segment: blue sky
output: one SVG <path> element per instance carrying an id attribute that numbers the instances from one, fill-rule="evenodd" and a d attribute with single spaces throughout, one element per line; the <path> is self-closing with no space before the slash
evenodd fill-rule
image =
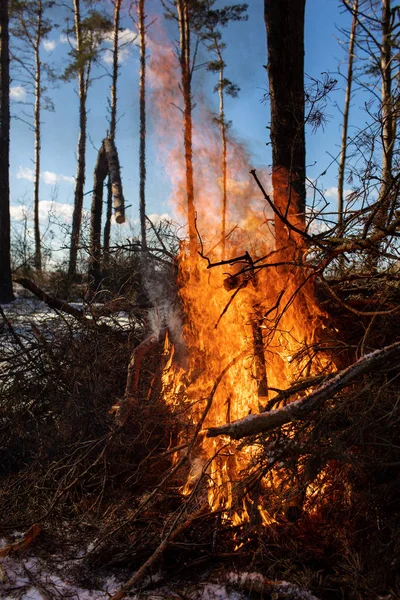
<path id="1" fill-rule="evenodd" d="M 257 168 L 270 164 L 270 153 L 267 146 L 269 109 L 263 98 L 268 85 L 264 65 L 266 61 L 266 40 L 262 0 L 249 0 L 249 21 L 231 24 L 225 31 L 227 76 L 240 85 L 241 91 L 238 99 L 228 99 L 226 109 L 227 116 L 233 123 L 232 132 L 250 151 L 252 165 Z M 42 231 L 52 200 L 56 200 L 54 211 L 68 224 L 72 211 L 78 130 L 78 108 L 76 82 L 60 83 L 48 92 L 55 104 L 55 112 L 43 113 L 41 199 Z M 137 218 L 138 194 L 138 48 L 132 44 L 125 48 L 120 75 L 117 136 L 116 141 L 120 157 L 129 221 L 134 225 Z M 320 78 L 322 72 L 336 73 L 345 56 L 337 40 L 339 27 L 349 27 L 351 18 L 340 10 L 338 0 L 306 0 L 305 72 L 312 77 Z M 20 217 L 22 205 L 30 208 L 32 202 L 33 134 L 24 122 L 14 117 L 12 124 L 11 155 L 11 199 L 13 220 Z M 344 96 L 343 83 L 339 78 L 337 90 L 331 94 L 327 107 L 328 121 L 324 129 L 307 136 L 307 152 L 308 176 L 313 179 L 323 172 L 339 150 L 341 127 L 341 115 L 335 104 L 342 105 Z M 110 82 L 106 74 L 107 62 L 103 59 L 101 68 L 96 70 L 97 79 L 90 88 L 88 98 L 88 120 L 87 191 L 92 190 L 92 176 L 97 150 L 107 130 L 107 106 Z M 154 132 L 156 125 L 149 114 L 147 209 L 148 214 L 171 213 L 172 208 L 169 202 L 170 187 L 157 148 Z M 53 8 L 61 26 L 51 32 L 42 49 L 42 59 L 50 62 L 59 74 L 65 68 L 69 47 L 63 32 L 67 13 Z M 203 93 L 212 110 L 217 110 L 217 97 L 208 91 L 213 88 L 209 76 L 200 70 L 195 73 L 194 88 L 195 97 Z M 23 108 L 17 101 L 23 99 L 30 100 L 16 77 L 12 82 L 12 114 L 17 118 Z M 338 168 L 334 164 L 318 183 L 333 200 Z M 159 0 L 148 0 L 148 15 L 156 15 L 162 20 Z M 122 25 L 126 29 L 125 40 L 131 40 L 133 26 L 124 9 Z M 85 199 L 85 208 L 90 209 L 90 192 Z"/>

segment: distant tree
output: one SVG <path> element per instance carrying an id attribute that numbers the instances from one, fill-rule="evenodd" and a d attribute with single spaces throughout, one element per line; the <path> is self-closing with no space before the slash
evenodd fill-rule
<path id="1" fill-rule="evenodd" d="M 172 18 L 178 23 L 179 35 L 179 49 L 178 56 L 180 65 L 181 77 L 180 86 L 183 98 L 184 148 L 186 176 L 187 211 L 189 235 L 189 246 L 191 254 L 195 255 L 197 250 L 197 239 L 193 160 L 193 119 L 192 84 L 193 74 L 197 66 L 198 48 L 200 41 L 210 35 L 210 45 L 214 39 L 214 50 L 217 51 L 215 44 L 219 31 L 219 27 L 225 25 L 231 20 L 240 20 L 245 10 L 246 5 L 232 5 L 217 9 L 213 8 L 214 2 L 210 0 L 176 0 L 172 1 L 162 0 L 162 4 L 166 9 L 168 18 Z M 222 93 L 228 89 L 230 82 L 223 77 L 222 83 L 218 84 Z M 226 124 L 224 119 L 222 129 L 224 137 L 226 133 Z M 218 73 L 223 65 L 223 61 L 218 61 Z M 223 48 L 218 44 L 220 53 Z M 226 151 L 226 138 L 225 140 L 225 153 Z M 234 88 L 230 88 L 234 93 Z M 224 108 L 222 103 L 222 113 Z"/>
<path id="2" fill-rule="evenodd" d="M 10 103 L 9 99 L 10 83 L 9 69 L 10 65 L 9 46 L 9 0 L 1 0 L 0 5 L 0 302 L 5 303 L 14 300 L 12 285 L 10 255 L 10 217 L 9 198 L 10 194 L 9 183 L 9 161 L 10 139 Z"/>
<path id="3" fill-rule="evenodd" d="M 247 20 L 247 4 L 238 4 L 226 6 L 221 9 L 214 9 L 215 0 L 208 0 L 203 7 L 204 14 L 199 14 L 198 27 L 202 40 L 206 42 L 208 50 L 215 55 L 215 59 L 207 62 L 207 69 L 212 72 L 218 73 L 219 79 L 214 89 L 219 94 L 219 113 L 217 121 L 220 127 L 222 152 L 221 156 L 222 190 L 221 231 L 222 258 L 225 254 L 227 204 L 228 200 L 227 195 L 227 130 L 229 125 L 225 113 L 225 95 L 237 97 L 240 88 L 225 76 L 226 64 L 223 57 L 223 52 L 226 46 L 222 39 L 221 27 L 225 27 L 232 21 L 242 21 Z"/>
<path id="4" fill-rule="evenodd" d="M 338 180 L 338 221 L 340 234 L 342 232 L 344 205 L 344 183 L 347 149 L 347 144 L 349 117 L 353 80 L 355 46 L 358 15 L 358 0 L 353 0 L 352 8 L 353 12 L 352 24 L 349 38 L 348 55 L 348 65 L 346 81 L 346 87 L 345 102 L 343 112 L 343 123 L 342 136 L 341 151 L 339 163 Z"/>
<path id="5" fill-rule="evenodd" d="M 87 119 L 87 95 L 91 80 L 91 74 L 93 63 L 97 60 L 105 33 L 111 31 L 113 26 L 109 18 L 98 11 L 90 9 L 86 17 L 82 18 L 80 0 L 74 0 L 74 28 L 67 30 L 69 34 L 75 34 L 75 46 L 71 45 L 70 55 L 71 61 L 64 73 L 64 79 L 68 80 L 76 76 L 78 80 L 79 112 L 79 133 L 77 157 L 77 169 L 74 198 L 74 207 L 72 223 L 71 241 L 68 274 L 70 280 L 75 275 L 76 269 L 82 214 L 85 179 L 86 163 Z"/>
<path id="6" fill-rule="evenodd" d="M 139 169 L 140 189 L 139 194 L 140 198 L 139 207 L 141 235 L 141 245 L 144 252 L 147 250 L 146 227 L 146 200 L 145 196 L 146 178 L 146 29 L 145 0 L 137 0 L 137 9 L 140 52 L 140 78 L 139 82 L 140 112 L 140 134 L 139 157 Z"/>
<path id="7" fill-rule="evenodd" d="M 42 266 L 41 238 L 40 233 L 39 216 L 41 153 L 41 115 L 43 107 L 53 109 L 52 103 L 49 98 L 45 96 L 46 88 L 43 82 L 45 76 L 49 79 L 54 79 L 54 72 L 41 60 L 41 45 L 55 25 L 46 17 L 46 13 L 56 4 L 51 0 L 11 0 L 11 31 L 14 43 L 13 52 L 13 61 L 27 86 L 32 84 L 34 97 L 33 129 L 34 135 L 34 180 L 33 185 L 34 229 L 35 250 L 34 257 L 34 265 L 37 270 L 41 270 Z"/>
<path id="8" fill-rule="evenodd" d="M 304 80 L 304 26 L 305 0 L 264 0 L 265 21 L 267 33 L 269 94 L 271 115 L 270 130 L 272 149 L 272 178 L 275 206 L 282 215 L 302 227 L 305 223 L 305 103 Z M 276 245 L 281 248 L 296 245 L 291 232 L 280 218 L 275 218 Z"/>
<path id="9" fill-rule="evenodd" d="M 371 237 L 378 241 L 370 247 L 368 266 L 371 271 L 377 269 L 383 242 L 381 234 L 389 227 L 394 218 L 399 205 L 398 200 L 398 162 L 400 149 L 397 138 L 398 121 L 400 112 L 400 33 L 400 7 L 391 0 L 360 0 L 356 3 L 347 0 L 341 2 L 352 15 L 353 23 L 358 27 L 355 39 L 357 60 L 354 79 L 358 86 L 365 90 L 369 95 L 366 105 L 368 106 L 368 136 L 361 131 L 356 137 L 351 150 L 368 157 L 363 174 L 358 164 L 358 174 L 354 167 L 349 171 L 352 178 L 355 174 L 362 183 L 367 192 L 368 211 L 364 216 L 363 237 Z M 377 190 L 378 198 L 368 192 Z"/>
<path id="10" fill-rule="evenodd" d="M 181 75 L 181 90 L 183 98 L 184 147 L 186 179 L 187 212 L 189 236 L 189 247 L 192 255 L 196 255 L 197 242 L 193 161 L 193 138 L 192 99 L 192 84 L 193 72 L 195 67 L 199 40 L 195 41 L 195 50 L 192 49 L 192 32 L 193 21 L 199 8 L 203 6 L 205 1 L 189 0 L 177 0 L 171 1 L 161 0 L 167 12 L 167 17 L 177 21 L 179 32 L 179 49 L 178 53 Z"/>
<path id="11" fill-rule="evenodd" d="M 112 60 L 111 87 L 110 110 L 110 124 L 109 137 L 113 142 L 115 139 L 117 116 L 117 88 L 119 69 L 118 61 L 119 59 L 119 36 L 120 20 L 121 0 L 113 0 L 114 7 L 113 24 L 113 39 Z M 111 182 L 109 177 L 107 188 L 107 209 L 104 229 L 103 252 L 103 259 L 107 263 L 109 252 L 111 227 L 112 205 L 112 195 Z"/>

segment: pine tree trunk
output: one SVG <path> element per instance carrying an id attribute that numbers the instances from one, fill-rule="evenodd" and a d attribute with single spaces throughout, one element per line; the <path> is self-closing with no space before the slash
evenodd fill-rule
<path id="1" fill-rule="evenodd" d="M 221 156 L 222 178 L 222 227 L 221 231 L 222 247 L 222 259 L 225 260 L 226 232 L 227 200 L 227 150 L 226 127 L 224 108 L 224 95 L 223 91 L 224 71 L 223 65 L 221 66 L 219 80 L 219 98 L 220 102 L 219 109 L 219 115 L 221 131 L 222 154 Z M 218 51 L 218 57 L 222 64 L 222 56 Z"/>
<path id="2" fill-rule="evenodd" d="M 121 0 L 115 0 L 114 5 L 114 19 L 113 42 L 113 65 L 112 74 L 111 97 L 110 108 L 111 112 L 110 117 L 110 129 L 109 136 L 114 142 L 116 129 L 117 111 L 117 87 L 119 67 L 118 66 L 118 55 L 119 33 L 120 16 Z M 104 229 L 103 250 L 103 261 L 108 264 L 109 256 L 112 208 L 112 194 L 111 183 L 109 179 L 107 187 L 107 209 Z"/>
<path id="3" fill-rule="evenodd" d="M 146 174 L 146 42 L 145 19 L 144 8 L 145 10 L 145 0 L 138 0 L 138 23 L 140 50 L 140 137 L 139 156 L 140 196 L 139 207 L 142 251 L 147 251 L 146 228 L 146 201 L 145 196 Z"/>
<path id="4" fill-rule="evenodd" d="M 0 5 L 0 302 L 5 303 L 14 300 L 12 285 L 10 257 L 10 214 L 9 201 L 10 197 L 9 180 L 10 122 L 10 106 L 9 97 L 10 79 L 9 68 L 10 64 L 9 49 L 9 0 L 1 0 Z"/>
<path id="5" fill-rule="evenodd" d="M 35 95 L 34 118 L 34 136 L 35 140 L 34 145 L 34 225 L 35 253 L 34 264 L 36 269 L 40 271 L 42 267 L 41 242 L 39 220 L 39 199 L 40 177 L 41 139 L 41 73 L 40 50 L 40 46 L 42 35 L 42 16 L 43 14 L 42 1 L 38 0 L 37 5 L 37 29 L 34 49 L 35 59 Z"/>
<path id="6" fill-rule="evenodd" d="M 391 201 L 391 192 L 393 181 L 393 152 L 395 140 L 396 126 L 396 117 L 393 104 L 392 85 L 392 41 L 391 18 L 391 0 L 382 0 L 382 34 L 381 57 L 380 61 L 382 82 L 381 90 L 382 148 L 382 167 L 381 184 L 379 194 L 378 203 L 379 207 L 375 217 L 374 226 L 375 232 L 381 231 L 386 225 L 389 214 Z"/>
<path id="7" fill-rule="evenodd" d="M 189 5 L 188 0 L 177 0 L 177 7 L 180 38 L 180 53 L 179 57 L 181 70 L 181 82 L 184 105 L 184 141 L 186 176 L 187 208 L 188 217 L 189 243 L 190 253 L 195 256 L 197 249 L 196 218 L 194 196 L 193 165 L 193 147 L 192 139 L 193 135 L 192 116 L 192 101 L 191 88 L 192 76 L 190 54 L 190 34 Z"/>
<path id="8" fill-rule="evenodd" d="M 268 47 L 268 67 L 271 119 L 270 129 L 272 146 L 272 177 L 275 207 L 298 227 L 304 228 L 305 220 L 305 177 L 304 86 L 304 22 L 305 0 L 264 0 L 265 18 Z M 275 222 L 276 244 L 277 248 L 288 248 L 288 256 L 303 242 L 290 233 L 281 220 L 276 217 Z"/>
<path id="9" fill-rule="evenodd" d="M 347 149 L 347 138 L 349 114 L 352 88 L 353 75 L 354 52 L 356 37 L 356 32 L 358 16 L 358 0 L 353 0 L 353 10 L 352 27 L 350 32 L 348 62 L 347 82 L 343 115 L 343 124 L 341 148 L 338 176 L 338 215 L 339 237 L 342 235 L 343 231 L 344 193 L 344 180 Z"/>
<path id="10" fill-rule="evenodd" d="M 87 84 L 84 65 L 80 65 L 78 76 L 79 114 L 79 133 L 77 157 L 77 169 L 74 198 L 74 207 L 72 223 L 71 243 L 69 265 L 69 279 L 73 278 L 76 272 L 77 258 L 81 227 L 86 163 L 86 137 L 87 115 L 86 103 L 87 95 Z M 74 0 L 75 31 L 78 54 L 82 52 L 81 21 L 80 12 L 80 0 Z"/>
<path id="11" fill-rule="evenodd" d="M 97 292 L 101 284 L 101 225 L 104 181 L 108 173 L 108 168 L 104 144 L 102 142 L 98 155 L 94 172 L 92 205 L 91 210 L 90 250 L 89 271 L 89 284 L 91 292 Z"/>

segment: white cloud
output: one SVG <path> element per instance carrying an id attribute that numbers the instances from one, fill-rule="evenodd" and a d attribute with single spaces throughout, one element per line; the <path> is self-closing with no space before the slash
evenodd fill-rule
<path id="1" fill-rule="evenodd" d="M 76 38 L 72 36 L 61 33 L 59 39 L 60 43 L 65 44 L 69 44 L 76 48 L 77 45 Z"/>
<path id="2" fill-rule="evenodd" d="M 71 184 L 75 183 L 75 178 L 70 176 L 63 175 L 48 171 L 41 172 L 41 177 L 44 183 L 48 185 L 55 185 L 58 183 L 63 182 Z M 16 179 L 25 179 L 32 182 L 34 181 L 34 170 L 28 167 L 24 167 L 20 165 L 16 174 Z"/>
<path id="3" fill-rule="evenodd" d="M 10 99 L 12 100 L 21 101 L 25 101 L 27 93 L 25 88 L 22 86 L 11 86 L 10 89 Z"/>
<path id="4" fill-rule="evenodd" d="M 50 215 L 58 220 L 68 223 L 72 221 L 73 210 L 73 206 L 69 204 L 51 201 L 39 201 L 39 219 L 46 222 Z"/>
<path id="5" fill-rule="evenodd" d="M 60 175 L 57 174 L 53 172 L 48 171 L 44 171 L 42 174 L 42 178 L 45 184 L 52 185 L 54 185 L 61 182 L 64 182 L 72 184 L 75 182 L 75 178 L 70 176 Z"/>
<path id="6" fill-rule="evenodd" d="M 160 214 L 156 213 L 152 214 L 147 215 L 148 219 L 154 224 L 152 225 L 157 225 L 164 221 L 171 221 L 171 217 L 172 216 L 167 213 Z"/>
<path id="7" fill-rule="evenodd" d="M 73 206 L 69 204 L 52 201 L 43 200 L 39 202 L 39 220 L 42 222 L 47 222 L 50 216 L 54 219 L 66 223 L 72 223 Z M 33 221 L 33 210 L 25 205 L 22 204 L 18 205 L 10 205 L 10 215 L 13 220 L 20 221 L 27 219 L 29 221 Z"/>
<path id="8" fill-rule="evenodd" d="M 34 181 L 34 173 L 33 169 L 25 167 L 24 167 L 20 165 L 17 172 L 16 177 L 18 179 L 25 179 L 32 182 Z"/>
<path id="9" fill-rule="evenodd" d="M 25 219 L 26 218 L 30 219 L 31 217 L 29 210 L 26 205 L 21 204 L 23 205 L 10 205 L 10 215 L 11 219 L 13 219 L 17 221 L 21 221 Z"/>
<path id="10" fill-rule="evenodd" d="M 337 199 L 338 197 L 338 188 L 333 186 L 331 186 L 324 190 L 324 195 L 326 198 L 330 198 Z M 344 189 L 343 192 L 343 196 L 346 197 L 352 193 L 352 190 L 348 189 Z"/>
<path id="11" fill-rule="evenodd" d="M 52 52 L 56 47 L 57 45 L 57 41 L 55 40 L 43 40 L 42 44 L 43 44 L 44 49 L 48 52 Z"/>
<path id="12" fill-rule="evenodd" d="M 119 32 L 119 42 L 118 63 L 120 64 L 124 62 L 129 58 L 132 44 L 137 43 L 138 37 L 136 33 L 132 29 L 126 28 Z M 107 64 L 112 64 L 113 58 L 112 48 L 106 48 L 103 57 L 103 61 Z M 114 36 L 113 32 L 107 32 L 104 36 L 103 40 L 112 47 L 113 43 Z"/>

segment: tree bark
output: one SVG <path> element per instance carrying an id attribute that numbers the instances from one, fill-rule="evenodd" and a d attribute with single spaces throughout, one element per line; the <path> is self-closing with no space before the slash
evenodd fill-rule
<path id="1" fill-rule="evenodd" d="M 89 284 L 91 292 L 95 292 L 99 289 L 101 282 L 101 226 L 104 182 L 108 172 L 108 166 L 104 146 L 103 142 L 99 151 L 94 172 L 93 191 L 91 211 L 90 248 L 89 271 Z"/>
<path id="2" fill-rule="evenodd" d="M 10 242 L 10 210 L 9 203 L 10 199 L 9 178 L 10 125 L 10 103 L 9 98 L 10 78 L 9 69 L 10 65 L 9 48 L 9 0 L 1 0 L 0 5 L 0 302 L 5 303 L 14 300 L 11 275 Z"/>
<path id="3" fill-rule="evenodd" d="M 356 38 L 356 34 L 358 15 L 358 0 L 354 0 L 352 9 L 353 15 L 349 43 L 347 80 L 344 109 L 343 114 L 343 125 L 341 147 L 341 151 L 338 175 L 338 214 L 339 238 L 343 233 L 343 222 L 344 200 L 344 180 L 347 149 L 347 139 L 350 105 L 352 89 L 353 75 L 354 51 Z"/>
<path id="4" fill-rule="evenodd" d="M 222 147 L 221 160 L 222 182 L 222 207 L 221 232 L 222 260 L 225 260 L 226 234 L 227 199 L 227 149 L 226 124 L 224 106 L 224 65 L 220 49 L 216 41 L 217 54 L 221 65 L 219 75 L 219 84 L 218 88 L 219 96 L 219 115 L 221 135 L 221 143 Z"/>
<path id="5" fill-rule="evenodd" d="M 305 227 L 305 136 L 304 127 L 305 123 L 304 78 L 304 22 L 305 0 L 264 0 L 264 6 L 268 48 L 268 68 L 270 100 L 271 122 L 270 128 L 272 148 L 272 179 L 274 194 L 274 202 L 279 211 L 297 226 Z M 276 217 L 275 222 L 276 242 L 277 248 L 293 247 L 302 240 L 293 240 L 293 233 L 288 232 L 281 220 Z"/>
<path id="6" fill-rule="evenodd" d="M 95 292 L 99 289 L 101 282 L 101 225 L 104 182 L 108 174 L 111 187 L 112 195 L 114 199 L 114 209 L 116 222 L 120 224 L 125 221 L 124 210 L 124 200 L 118 156 L 113 140 L 107 136 L 103 141 L 98 153 L 94 174 L 93 191 L 91 213 L 90 246 L 89 275 L 89 280 L 91 292 Z"/>
<path id="7" fill-rule="evenodd" d="M 40 45 L 42 38 L 42 22 L 43 10 L 42 1 L 38 0 L 37 5 L 37 27 L 34 47 L 35 61 L 35 95 L 34 118 L 34 214 L 34 228 L 35 250 L 35 256 L 34 260 L 35 268 L 40 271 L 42 267 L 41 242 L 39 219 L 39 212 L 40 172 L 41 166 L 40 162 L 41 154 L 41 72 L 40 49 Z"/>
<path id="8" fill-rule="evenodd" d="M 190 56 L 191 46 L 189 7 L 188 0 L 176 0 L 180 38 L 180 52 L 179 57 L 181 72 L 181 82 L 184 105 L 184 142 L 186 177 L 187 209 L 188 218 L 189 242 L 190 253 L 195 256 L 197 249 L 196 218 L 194 192 L 193 163 L 193 144 L 192 139 L 193 135 L 192 114 L 192 94 L 191 89 L 192 77 L 191 60 Z"/>
<path id="9" fill-rule="evenodd" d="M 121 224 L 125 222 L 125 205 L 123 193 L 118 154 L 113 140 L 109 137 L 106 137 L 103 143 L 108 165 L 108 171 L 110 179 L 114 204 L 114 211 L 115 219 L 118 224 Z"/>
<path id="10" fill-rule="evenodd" d="M 139 206 L 142 250 L 144 253 L 147 249 L 146 228 L 146 200 L 145 196 L 146 174 L 146 48 L 145 11 L 145 0 L 138 0 L 138 24 L 140 51 L 140 87 L 139 91 L 140 99 L 140 134 L 139 157 L 139 170 L 140 186 L 139 195 L 140 199 Z"/>
<path id="11" fill-rule="evenodd" d="M 392 48 L 393 42 L 392 38 L 391 11 L 391 0 L 382 0 L 382 35 L 380 65 L 382 81 L 381 87 L 382 151 L 382 180 L 379 193 L 378 203 L 379 207 L 374 220 L 374 232 L 381 231 L 386 225 L 390 210 L 391 198 L 391 191 L 393 183 L 393 153 L 395 141 L 396 129 L 396 115 L 394 109 L 394 103 L 392 91 L 392 79 L 393 75 L 392 62 Z"/>
<path id="12" fill-rule="evenodd" d="M 114 142 L 115 138 L 117 115 L 117 86 L 119 70 L 118 64 L 119 50 L 118 46 L 119 42 L 119 32 L 120 16 L 121 0 L 114 0 L 114 19 L 113 42 L 113 60 L 112 75 L 110 117 L 110 129 L 109 136 Z M 104 228 L 103 257 L 104 262 L 107 263 L 109 256 L 111 226 L 112 206 L 112 188 L 110 180 L 109 180 L 107 188 L 107 207 L 105 224 Z"/>
<path id="13" fill-rule="evenodd" d="M 71 241 L 69 264 L 69 278 L 72 279 L 76 272 L 77 258 L 81 227 L 86 163 L 86 137 L 87 115 L 86 103 L 87 95 L 87 80 L 85 77 L 85 69 L 83 64 L 81 64 L 78 73 L 79 116 L 79 133 L 77 159 L 77 169 L 74 198 L 74 207 L 72 224 Z M 75 31 L 78 54 L 82 52 L 81 17 L 80 14 L 80 0 L 74 0 Z"/>

